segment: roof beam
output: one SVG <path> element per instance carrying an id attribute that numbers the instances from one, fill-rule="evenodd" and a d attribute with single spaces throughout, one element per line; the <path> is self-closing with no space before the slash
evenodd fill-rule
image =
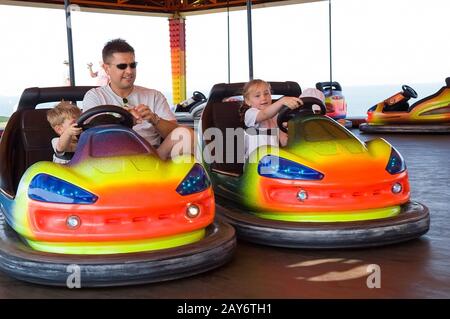
<path id="1" fill-rule="evenodd" d="M 180 13 L 184 15 L 194 14 L 202 14 L 220 11 L 224 11 L 227 7 L 232 8 L 238 7 L 243 8 L 246 6 L 246 0 L 155 0 L 71 0 L 72 5 L 78 5 L 83 8 L 94 9 L 112 10 L 117 11 L 133 11 L 151 13 L 158 13 L 175 14 Z M 9 4 L 27 6 L 39 6 L 56 7 L 63 6 L 65 0 L 16 0 L 12 1 L 4 0 L 0 0 L 0 4 Z M 326 0 L 252 0 L 252 5 L 256 8 L 261 7 L 285 5 L 321 1 Z"/>

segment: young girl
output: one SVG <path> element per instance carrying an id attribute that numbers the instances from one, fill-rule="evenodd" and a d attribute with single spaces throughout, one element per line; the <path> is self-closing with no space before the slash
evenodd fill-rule
<path id="1" fill-rule="evenodd" d="M 284 104 L 291 109 L 299 108 L 303 103 L 298 97 L 292 97 L 284 96 L 272 104 L 271 88 L 270 84 L 262 80 L 257 79 L 248 82 L 243 89 L 243 93 L 244 101 L 240 109 L 241 120 L 244 122 L 246 128 L 252 128 L 259 131 L 255 134 L 251 134 L 252 130 L 246 129 L 251 133 L 246 135 L 245 152 L 246 158 L 258 147 L 262 145 L 287 146 L 287 134 L 278 130 L 277 119 L 278 113 Z M 271 129 L 277 130 L 275 135 Z"/>
<path id="2" fill-rule="evenodd" d="M 295 109 L 303 105 L 302 97 L 309 96 L 318 98 L 324 102 L 324 97 L 323 93 L 316 89 L 306 89 L 300 97 L 292 97 L 284 96 L 272 104 L 271 88 L 270 84 L 262 80 L 257 79 L 248 82 L 244 87 L 243 92 L 244 102 L 240 109 L 241 119 L 247 129 L 245 148 L 246 154 L 246 159 L 258 147 L 264 145 L 287 146 L 288 135 L 280 130 L 278 130 L 277 119 L 278 113 L 284 104 L 291 109 Z M 252 134 L 252 127 L 255 134 Z"/>

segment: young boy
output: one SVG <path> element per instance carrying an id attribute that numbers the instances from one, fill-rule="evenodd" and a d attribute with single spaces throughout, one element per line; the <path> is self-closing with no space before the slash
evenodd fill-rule
<path id="1" fill-rule="evenodd" d="M 47 119 L 53 129 L 60 137 L 53 138 L 51 142 L 54 150 L 53 162 L 63 164 L 65 164 L 69 162 L 73 155 L 78 141 L 77 137 L 81 132 L 81 128 L 78 128 L 76 122 L 82 112 L 77 106 L 66 101 L 62 101 L 47 112 Z"/>

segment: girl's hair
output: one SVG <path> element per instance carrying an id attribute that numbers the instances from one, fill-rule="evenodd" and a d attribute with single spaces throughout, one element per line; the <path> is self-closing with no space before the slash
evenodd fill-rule
<path id="1" fill-rule="evenodd" d="M 259 79 L 255 79 L 248 82 L 244 85 L 242 94 L 244 99 L 243 100 L 242 104 L 239 109 L 239 113 L 241 122 L 244 127 L 245 119 L 245 112 L 251 107 L 244 101 L 249 97 L 251 89 L 255 87 L 263 85 L 268 87 L 271 91 L 271 87 L 269 83 L 263 80 Z"/>
<path id="2" fill-rule="evenodd" d="M 64 123 L 64 120 L 68 118 L 73 118 L 77 119 L 81 115 L 81 111 L 76 105 L 72 104 L 68 101 L 63 100 L 53 108 L 47 111 L 47 119 L 51 126 L 53 128 Z"/>

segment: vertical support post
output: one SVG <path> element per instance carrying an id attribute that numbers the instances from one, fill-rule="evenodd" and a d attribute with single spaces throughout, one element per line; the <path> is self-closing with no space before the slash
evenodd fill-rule
<path id="1" fill-rule="evenodd" d="M 227 67 L 228 75 L 228 83 L 230 83 L 231 79 L 231 59 L 230 36 L 230 25 L 229 6 L 229 0 L 227 0 L 227 55 L 228 69 Z"/>
<path id="2" fill-rule="evenodd" d="M 173 104 L 175 105 L 186 99 L 186 67 L 185 44 L 185 19 L 176 15 L 172 18 L 169 18 L 170 43 L 171 53 L 172 80 L 173 98 Z"/>
<path id="3" fill-rule="evenodd" d="M 332 69 L 332 24 L 331 20 L 332 16 L 331 9 L 331 0 L 329 0 L 329 65 L 330 77 L 330 81 L 331 83 L 333 78 Z M 333 86 L 331 86 L 331 92 Z"/>
<path id="4" fill-rule="evenodd" d="M 68 48 L 69 64 L 69 68 L 70 86 L 75 86 L 75 77 L 74 64 L 73 47 L 72 34 L 71 23 L 70 0 L 64 0 L 65 13 L 66 17 L 66 24 L 67 38 Z"/>
<path id="5" fill-rule="evenodd" d="M 248 40 L 248 45 L 249 65 L 249 80 L 253 80 L 253 59 L 252 38 L 252 17 L 251 12 L 252 4 L 252 0 L 247 0 L 247 20 Z"/>

